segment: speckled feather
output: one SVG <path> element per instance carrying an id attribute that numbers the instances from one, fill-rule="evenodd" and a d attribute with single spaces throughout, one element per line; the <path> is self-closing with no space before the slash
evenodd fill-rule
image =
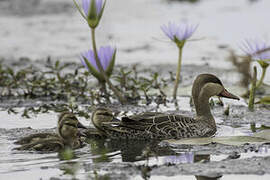
<path id="1" fill-rule="evenodd" d="M 188 117 L 180 115 L 171 115 L 159 113 L 152 113 L 146 112 L 148 113 L 143 113 L 138 115 L 132 116 L 123 117 L 121 121 L 115 122 L 103 123 L 102 127 L 107 133 L 110 138 L 114 138 L 145 139 L 172 139 L 172 138 L 176 139 L 194 137 L 200 137 L 211 136 L 215 134 L 216 130 L 208 126 L 204 123 L 193 118 Z"/>

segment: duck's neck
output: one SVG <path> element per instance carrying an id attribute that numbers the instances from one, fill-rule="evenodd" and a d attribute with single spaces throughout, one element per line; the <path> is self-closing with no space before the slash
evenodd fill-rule
<path id="1" fill-rule="evenodd" d="M 215 121 L 211 113 L 209 103 L 209 99 L 210 97 L 203 93 L 201 94 L 200 94 L 198 98 L 195 102 L 196 102 L 195 105 L 197 116 L 199 119 L 204 121 L 208 124 L 214 127 L 216 127 Z"/>

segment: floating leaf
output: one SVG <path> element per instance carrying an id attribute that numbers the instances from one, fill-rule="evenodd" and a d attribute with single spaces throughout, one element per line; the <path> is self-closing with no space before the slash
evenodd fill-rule
<path id="1" fill-rule="evenodd" d="M 207 137 L 203 138 L 188 138 L 177 140 L 173 139 L 162 141 L 169 144 L 180 145 L 204 145 L 211 144 L 212 142 L 212 138 L 210 137 Z"/>
<path id="2" fill-rule="evenodd" d="M 262 136 L 263 137 L 251 136 L 233 136 L 215 137 L 196 138 L 189 138 L 177 140 L 172 139 L 163 141 L 164 142 L 173 145 L 207 145 L 213 143 L 217 143 L 221 144 L 226 145 L 238 146 L 246 144 L 263 144 L 269 142 L 270 142 L 270 130 L 268 135 L 267 133 L 267 139 Z"/>
<path id="3" fill-rule="evenodd" d="M 263 144 L 267 142 L 267 140 L 263 138 L 259 137 L 247 136 L 226 136 L 224 137 L 215 137 L 213 138 L 213 142 L 214 142 L 225 145 L 231 145 L 238 146 L 246 144 Z"/>
<path id="4" fill-rule="evenodd" d="M 257 104 L 269 104 L 270 106 L 270 96 L 267 96 L 262 98 L 257 102 L 255 103 Z"/>
<path id="5" fill-rule="evenodd" d="M 258 137 L 266 139 L 270 141 L 270 130 L 263 130 L 265 131 L 261 131 L 256 133 L 255 132 L 253 136 L 256 137 Z"/>

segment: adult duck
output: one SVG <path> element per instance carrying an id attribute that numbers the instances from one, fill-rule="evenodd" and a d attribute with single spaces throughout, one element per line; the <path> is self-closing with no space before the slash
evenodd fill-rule
<path id="1" fill-rule="evenodd" d="M 239 100 L 239 98 L 226 90 L 220 80 L 215 75 L 209 74 L 199 74 L 193 83 L 192 91 L 192 95 L 196 111 L 196 115 L 194 118 L 181 115 L 168 114 L 152 112 L 147 112 L 140 114 L 124 117 L 120 120 L 115 120 L 111 110 L 104 108 L 98 108 L 92 115 L 92 121 L 96 128 L 103 134 L 110 138 L 131 139 L 169 139 L 177 139 L 195 137 L 208 137 L 214 135 L 216 132 L 216 125 L 215 120 L 210 110 L 209 101 L 209 97 L 216 96 Z"/>

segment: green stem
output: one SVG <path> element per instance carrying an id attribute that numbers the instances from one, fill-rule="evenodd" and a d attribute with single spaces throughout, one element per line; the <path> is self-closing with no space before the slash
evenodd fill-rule
<path id="1" fill-rule="evenodd" d="M 249 100 L 248 107 L 250 111 L 254 111 L 254 102 L 256 90 L 257 73 L 257 69 L 254 65 L 254 70 L 252 80 L 252 84 L 251 86 Z"/>
<path id="2" fill-rule="evenodd" d="M 268 68 L 262 68 L 262 75 L 259 81 L 256 86 L 256 88 L 259 88 L 262 84 L 266 73 L 266 69 Z"/>
<path id="3" fill-rule="evenodd" d="M 177 91 L 180 79 L 181 66 L 182 62 L 182 54 L 183 46 L 179 46 L 179 50 L 178 65 L 176 75 L 175 85 L 174 87 L 173 94 L 173 98 L 176 99 Z"/>
<path id="4" fill-rule="evenodd" d="M 87 17 L 86 17 L 77 3 L 76 0 L 73 0 L 74 3 L 79 12 L 86 21 L 87 19 Z"/>
<path id="5" fill-rule="evenodd" d="M 125 99 L 122 95 L 113 85 L 106 74 L 101 64 L 100 59 L 99 59 L 96 45 L 95 34 L 95 28 L 91 28 L 92 42 L 93 49 L 95 57 L 96 63 L 98 68 L 105 80 L 109 87 L 114 93 L 118 98 L 121 104 L 126 104 L 127 102 L 126 97 Z"/>
<path id="6" fill-rule="evenodd" d="M 256 126 L 255 122 L 251 122 L 253 123 L 250 123 L 250 128 L 253 133 L 256 132 Z"/>

